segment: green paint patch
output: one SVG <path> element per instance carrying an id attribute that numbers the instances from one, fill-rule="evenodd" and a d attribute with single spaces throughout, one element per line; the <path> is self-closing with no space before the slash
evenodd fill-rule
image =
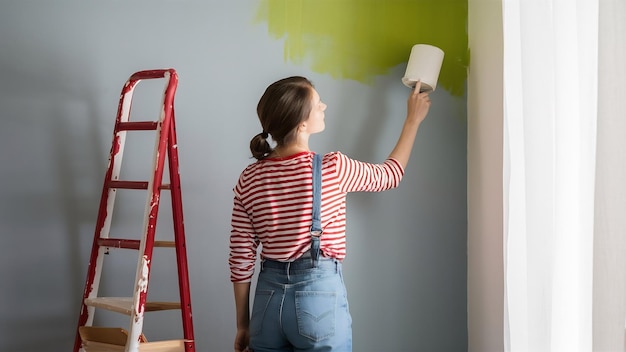
<path id="1" fill-rule="evenodd" d="M 412 45 L 421 43 L 434 45 L 444 50 L 445 56 L 437 85 L 458 96 L 464 95 L 469 59 L 467 28 L 467 0 L 261 0 L 255 21 L 267 22 L 269 34 L 278 39 L 285 38 L 284 50 L 285 60 L 300 64 L 308 63 L 315 72 L 329 74 L 335 78 L 356 80 L 365 83 L 371 83 L 375 76 L 387 74 L 391 68 L 407 63 Z"/>

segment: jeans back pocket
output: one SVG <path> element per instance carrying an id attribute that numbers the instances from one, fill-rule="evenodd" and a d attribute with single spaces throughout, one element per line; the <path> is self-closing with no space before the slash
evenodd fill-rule
<path id="1" fill-rule="evenodd" d="M 336 292 L 304 291 L 297 291 L 295 294 L 295 301 L 297 321 L 299 333 L 303 336 L 312 340 L 318 342 L 333 336 L 335 333 L 336 296 Z"/>

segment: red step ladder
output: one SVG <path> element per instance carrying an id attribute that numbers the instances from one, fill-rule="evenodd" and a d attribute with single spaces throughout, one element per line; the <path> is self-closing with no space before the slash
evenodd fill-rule
<path id="1" fill-rule="evenodd" d="M 135 352 L 139 351 L 184 352 L 195 351 L 184 227 L 174 111 L 174 98 L 179 76 L 174 69 L 136 71 L 126 82 L 121 92 L 110 154 L 101 197 L 83 297 L 75 340 L 74 351 L 118 351 Z M 138 250 L 138 258 L 132 297 L 98 297 L 98 291 L 105 255 L 111 249 L 117 248 Z M 116 193 L 117 189 L 147 190 L 142 239 L 113 238 L 109 236 L 111 226 Z M 151 178 L 147 181 L 125 181 L 119 180 L 126 135 L 130 131 L 145 131 L 156 130 L 156 137 Z M 154 247 L 171 247 L 175 249 L 177 266 L 180 302 L 153 302 L 147 301 L 149 279 Z M 134 89 L 141 80 L 161 79 L 165 81 L 165 85 L 160 116 L 157 121 L 129 121 Z M 183 337 L 177 340 L 147 342 L 143 334 L 144 312 L 177 309 L 181 309 Z M 174 241 L 155 241 L 157 219 L 162 190 L 170 190 L 174 231 Z M 96 307 L 131 316 L 128 330 L 122 328 L 92 327 Z M 168 163 L 170 184 L 162 184 L 166 154 Z"/>

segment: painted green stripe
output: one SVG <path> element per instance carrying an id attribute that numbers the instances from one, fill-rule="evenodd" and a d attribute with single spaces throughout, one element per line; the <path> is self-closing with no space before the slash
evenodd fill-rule
<path id="1" fill-rule="evenodd" d="M 277 39 L 285 39 L 284 49 L 285 61 L 309 65 L 314 72 L 329 74 L 337 79 L 351 79 L 365 83 L 371 83 L 375 76 L 388 74 L 390 69 L 400 64 L 406 65 L 412 45 L 420 43 L 430 44 L 444 49 L 445 57 L 437 86 L 448 90 L 451 94 L 459 96 L 464 94 L 469 60 L 467 29 L 467 0 L 261 0 L 255 21 L 267 23 L 269 35 Z"/>

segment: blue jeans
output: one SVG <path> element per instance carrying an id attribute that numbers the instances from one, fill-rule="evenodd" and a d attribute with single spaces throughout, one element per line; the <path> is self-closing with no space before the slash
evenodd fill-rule
<path id="1" fill-rule="evenodd" d="M 280 351 L 288 352 L 303 351 L 317 352 L 321 351 L 348 352 L 352 351 L 352 339 L 351 318 L 348 307 L 347 296 L 342 273 L 342 264 L 334 259 L 320 258 L 315 268 L 308 252 L 304 257 L 290 263 L 267 260 L 262 262 L 255 295 L 250 325 L 250 348 L 255 352 Z"/>

